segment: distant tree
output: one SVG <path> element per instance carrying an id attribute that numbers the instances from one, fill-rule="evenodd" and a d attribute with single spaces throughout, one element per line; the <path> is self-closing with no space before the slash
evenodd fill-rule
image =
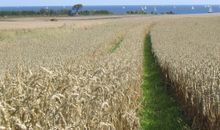
<path id="1" fill-rule="evenodd" d="M 75 4 L 72 8 L 73 11 L 74 9 L 77 16 L 79 11 L 79 10 L 84 7 L 83 6 L 82 4 Z"/>
<path id="2" fill-rule="evenodd" d="M 41 15 L 48 15 L 49 11 L 49 10 L 45 8 L 41 8 L 39 12 Z"/>

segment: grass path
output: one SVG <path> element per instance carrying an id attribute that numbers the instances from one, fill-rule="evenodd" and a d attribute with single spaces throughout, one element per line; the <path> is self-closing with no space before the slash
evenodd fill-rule
<path id="1" fill-rule="evenodd" d="M 164 85 L 161 76 L 159 68 L 157 64 L 155 64 L 154 58 L 151 51 L 151 39 L 149 34 L 148 34 L 145 39 L 144 48 L 144 58 L 145 56 L 144 63 L 144 80 L 141 87 L 142 87 L 142 108 L 140 112 L 140 120 L 142 129 L 147 130 L 188 130 L 189 128 L 187 124 L 183 119 L 183 117 L 181 113 L 181 111 L 174 99 L 169 95 L 168 96 L 168 91 Z"/>

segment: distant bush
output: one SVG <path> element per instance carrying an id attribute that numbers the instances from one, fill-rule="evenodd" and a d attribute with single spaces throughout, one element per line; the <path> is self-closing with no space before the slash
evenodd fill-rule
<path id="1" fill-rule="evenodd" d="M 153 11 L 151 12 L 146 12 L 142 10 L 138 10 L 134 11 L 130 10 L 132 11 L 128 11 L 125 13 L 130 14 L 155 14 L 153 15 L 162 14 L 175 14 L 175 12 L 171 11 L 167 12 L 163 12 L 159 13 Z"/>
<path id="2" fill-rule="evenodd" d="M 57 10 L 46 9 L 42 8 L 40 11 L 36 12 L 38 15 L 54 16 L 55 15 L 69 15 L 70 10 L 67 9 Z"/>
<path id="3" fill-rule="evenodd" d="M 157 15 L 159 13 L 152 11 L 151 10 L 150 14 Z"/>
<path id="4" fill-rule="evenodd" d="M 132 11 L 133 10 L 125 12 L 128 14 L 146 14 L 148 13 L 142 10 L 138 10 Z"/>
<path id="5" fill-rule="evenodd" d="M 53 18 L 51 19 L 49 20 L 51 21 L 58 21 L 58 20 Z"/>
<path id="6" fill-rule="evenodd" d="M 175 14 L 175 12 L 171 11 L 167 11 L 169 12 L 163 12 L 160 14 Z"/>
<path id="7" fill-rule="evenodd" d="M 105 10 L 94 10 L 88 11 L 90 10 L 83 10 L 85 11 L 81 11 L 80 10 L 79 15 L 105 15 L 114 14 L 112 12 Z"/>

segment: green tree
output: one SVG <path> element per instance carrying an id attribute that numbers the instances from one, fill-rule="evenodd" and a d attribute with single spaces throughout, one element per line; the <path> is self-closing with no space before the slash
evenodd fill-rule
<path id="1" fill-rule="evenodd" d="M 79 11 L 79 10 L 84 7 L 83 6 L 82 4 L 75 4 L 72 8 L 73 11 L 74 9 L 77 16 Z"/>

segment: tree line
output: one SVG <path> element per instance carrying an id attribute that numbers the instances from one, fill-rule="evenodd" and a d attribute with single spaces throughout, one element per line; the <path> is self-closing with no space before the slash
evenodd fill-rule
<path id="1" fill-rule="evenodd" d="M 105 10 L 80 10 L 84 7 L 83 6 L 82 4 L 77 4 L 72 6 L 72 9 L 64 9 L 56 10 L 45 8 L 43 8 L 38 11 L 0 11 L 0 17 L 9 16 L 66 16 L 83 15 L 103 15 L 112 14 L 112 12 Z"/>
<path id="2" fill-rule="evenodd" d="M 70 11 L 67 9 L 57 10 L 45 9 L 41 9 L 38 11 L 0 11 L 0 16 L 4 17 L 5 16 L 48 16 L 63 15 L 70 15 Z"/>
<path id="3" fill-rule="evenodd" d="M 65 9 L 59 10 L 43 9 L 39 10 L 41 11 L 0 11 L 0 17 L 9 16 L 66 16 L 83 15 L 104 15 L 113 14 L 112 12 L 105 10 L 86 10 L 77 12 L 77 14 L 71 10 Z"/>

